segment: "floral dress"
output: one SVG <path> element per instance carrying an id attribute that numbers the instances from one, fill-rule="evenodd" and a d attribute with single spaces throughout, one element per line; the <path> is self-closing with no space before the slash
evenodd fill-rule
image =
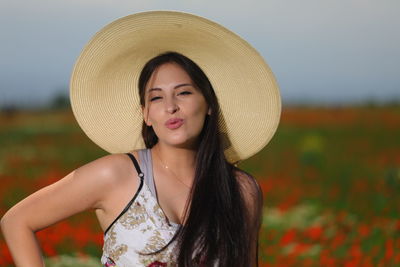
<path id="1" fill-rule="evenodd" d="M 107 229 L 104 234 L 103 255 L 102 253 L 101 261 L 104 267 L 131 267 L 135 266 L 158 267 L 173 267 L 177 266 L 176 261 L 177 254 L 176 241 L 171 242 L 168 247 L 157 254 L 147 255 L 142 254 L 153 252 L 165 246 L 172 238 L 181 225 L 173 222 L 169 222 L 158 203 L 156 197 L 151 189 L 153 185 L 151 162 L 150 150 L 147 149 L 138 151 L 142 167 L 145 172 L 143 173 L 136 160 L 131 153 L 126 153 L 132 160 L 139 175 L 140 183 L 138 190 L 132 199 L 121 213 Z M 148 175 L 147 179 L 143 178 Z"/>

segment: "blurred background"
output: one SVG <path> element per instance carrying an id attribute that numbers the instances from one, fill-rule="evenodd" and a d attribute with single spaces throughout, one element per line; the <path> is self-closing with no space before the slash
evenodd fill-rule
<path id="1" fill-rule="evenodd" d="M 240 166 L 254 175 L 261 185 L 264 195 L 263 223 L 260 235 L 260 266 L 400 266 L 400 98 L 400 2 L 393 0 L 325 0 L 283 1 L 276 0 L 198 1 L 194 0 L 80 1 L 50 1 L 40 0 L 28 2 L 4 0 L 0 4 L 0 217 L 15 203 L 37 190 L 60 179 L 76 168 L 106 154 L 86 137 L 76 122 L 70 108 L 68 85 L 73 65 L 85 43 L 101 28 L 115 19 L 137 12 L 162 9 L 184 11 L 205 17 L 223 25 L 241 36 L 257 49 L 271 67 L 279 83 L 283 102 L 281 123 L 272 141 L 257 155 L 243 162 Z M 99 266 L 102 243 L 102 233 L 92 212 L 85 212 L 37 233 L 49 266 Z M 14 266 L 2 237 L 0 237 L 0 266 Z"/>

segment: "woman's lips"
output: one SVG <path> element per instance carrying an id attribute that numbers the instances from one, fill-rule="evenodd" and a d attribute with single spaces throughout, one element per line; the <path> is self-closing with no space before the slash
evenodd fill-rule
<path id="1" fill-rule="evenodd" d="M 167 128 L 171 129 L 175 129 L 180 127 L 183 123 L 183 119 L 175 118 L 171 119 L 169 119 L 165 124 Z"/>

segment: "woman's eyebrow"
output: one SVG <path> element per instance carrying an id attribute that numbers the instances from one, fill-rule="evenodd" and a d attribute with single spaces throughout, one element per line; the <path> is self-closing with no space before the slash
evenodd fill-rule
<path id="1" fill-rule="evenodd" d="M 182 84 L 177 85 L 173 88 L 175 89 L 179 89 L 178 88 L 186 86 L 190 86 L 194 87 L 192 84 L 188 83 L 184 83 Z"/>
<path id="2" fill-rule="evenodd" d="M 179 84 L 174 87 L 174 89 L 178 89 L 178 88 L 186 86 L 190 86 L 195 87 L 190 83 L 182 83 L 184 84 Z M 156 87 L 148 89 L 148 92 L 155 91 L 161 91 L 162 89 L 158 87 Z"/>

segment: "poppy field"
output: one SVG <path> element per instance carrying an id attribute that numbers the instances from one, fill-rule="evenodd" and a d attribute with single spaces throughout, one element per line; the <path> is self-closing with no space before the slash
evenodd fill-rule
<path id="1" fill-rule="evenodd" d="M 263 191 L 264 199 L 263 219 L 259 245 L 259 266 L 400 266 L 400 106 L 360 106 L 338 108 L 314 107 L 284 107 L 279 128 L 270 143 L 260 153 L 238 165 L 257 179 Z M 37 190 L 58 180 L 80 166 L 107 154 L 86 137 L 76 122 L 70 110 L 41 111 L 9 111 L 0 113 L 0 217 L 15 203 Z M 100 259 L 102 243 L 102 233 L 93 211 L 88 211 L 69 218 L 37 233 L 48 266 L 100 266 Z M 13 266 L 12 260 L 4 241 L 0 236 L 0 266 Z"/>

